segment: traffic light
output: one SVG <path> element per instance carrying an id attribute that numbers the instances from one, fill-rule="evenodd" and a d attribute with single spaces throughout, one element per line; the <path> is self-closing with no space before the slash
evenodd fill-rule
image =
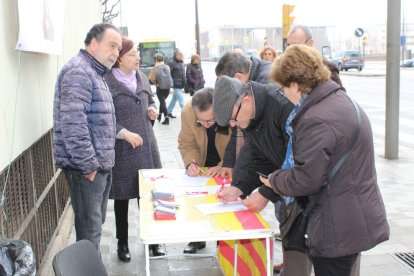
<path id="1" fill-rule="evenodd" d="M 283 4 L 282 9 L 282 32 L 283 38 L 287 38 L 288 32 L 289 34 L 290 26 L 292 25 L 295 18 L 295 17 L 289 15 L 294 11 L 295 5 Z"/>
<path id="2" fill-rule="evenodd" d="M 362 44 L 365 45 L 366 45 L 367 39 L 367 38 L 365 35 L 362 39 Z"/>

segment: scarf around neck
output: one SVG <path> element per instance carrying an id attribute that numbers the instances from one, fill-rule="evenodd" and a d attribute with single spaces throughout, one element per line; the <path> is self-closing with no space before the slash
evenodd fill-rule
<path id="1" fill-rule="evenodd" d="M 282 166 L 282 169 L 284 169 L 288 170 L 294 167 L 294 159 L 292 147 L 292 138 L 294 134 L 294 130 L 291 125 L 291 124 L 293 120 L 296 116 L 298 111 L 303 103 L 306 99 L 308 95 L 309 94 L 305 94 L 299 101 L 298 103 L 292 111 L 289 116 L 286 122 L 285 126 L 285 130 L 289 136 L 289 139 L 287 147 L 286 156 L 285 160 Z M 285 196 L 284 200 L 286 204 L 293 202 L 294 198 L 295 197 L 289 196 Z"/>
<path id="2" fill-rule="evenodd" d="M 124 73 L 120 68 L 113 68 L 112 70 L 113 74 L 117 80 L 123 84 L 133 93 L 135 93 L 137 88 L 136 70 L 135 72 L 135 70 L 129 74 Z"/>

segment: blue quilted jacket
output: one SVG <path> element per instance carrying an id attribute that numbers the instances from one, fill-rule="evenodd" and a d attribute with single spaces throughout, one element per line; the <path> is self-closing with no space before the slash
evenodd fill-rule
<path id="1" fill-rule="evenodd" d="M 54 154 L 56 163 L 59 168 L 80 171 L 84 176 L 95 171 L 109 172 L 114 165 L 115 154 L 114 150 L 116 130 L 115 112 L 112 98 L 103 76 L 109 70 L 84 50 L 80 50 L 77 56 L 73 57 L 62 69 L 58 77 L 55 89 L 53 121 L 54 133 Z"/>

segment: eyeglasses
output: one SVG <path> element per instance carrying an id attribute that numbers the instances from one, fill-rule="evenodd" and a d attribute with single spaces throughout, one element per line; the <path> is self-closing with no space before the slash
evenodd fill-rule
<path id="1" fill-rule="evenodd" d="M 137 53 L 132 52 L 132 53 L 125 54 L 127 55 L 125 56 L 134 57 L 132 58 L 139 57 L 139 54 Z"/>
<path id="2" fill-rule="evenodd" d="M 238 120 L 237 119 L 238 115 L 242 105 L 242 102 L 241 102 L 236 112 L 234 119 L 231 119 L 229 122 L 229 123 L 232 127 L 236 126 Z"/>
<path id="3" fill-rule="evenodd" d="M 196 120 L 197 123 L 204 125 L 213 125 L 217 122 L 214 120 Z"/>

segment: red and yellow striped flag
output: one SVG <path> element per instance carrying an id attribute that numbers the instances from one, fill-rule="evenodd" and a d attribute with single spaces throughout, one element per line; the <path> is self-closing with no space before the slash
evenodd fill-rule
<path id="1" fill-rule="evenodd" d="M 252 275 L 256 276 L 261 275 L 267 275 L 266 264 L 267 266 L 266 242 L 265 238 L 260 239 L 238 240 L 237 275 L 242 276 L 248 276 Z M 246 210 L 247 211 L 242 211 L 218 214 L 215 215 L 218 222 L 223 229 L 234 230 L 240 230 L 267 229 L 271 226 L 257 213 Z M 235 247 L 236 241 L 233 240 L 219 241 L 218 257 L 219 263 L 225 275 L 234 275 L 234 263 Z M 273 260 L 273 240 L 270 238 L 270 259 Z M 221 181 L 216 179 L 216 183 L 220 185 Z"/>

